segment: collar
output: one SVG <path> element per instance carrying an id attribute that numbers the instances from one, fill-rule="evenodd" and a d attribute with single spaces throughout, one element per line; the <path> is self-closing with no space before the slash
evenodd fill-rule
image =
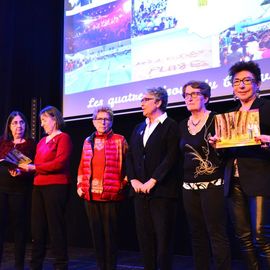
<path id="1" fill-rule="evenodd" d="M 163 123 L 166 119 L 168 117 L 166 112 L 163 113 L 163 114 L 158 117 L 154 120 L 154 123 L 159 123 L 163 124 Z M 150 122 L 149 118 L 146 118 L 145 120 L 147 126 Z"/>
<path id="2" fill-rule="evenodd" d="M 253 102 L 250 108 L 251 110 L 254 109 L 260 108 L 264 103 L 264 99 L 263 98 L 259 98 L 257 97 Z M 233 109 L 233 111 L 238 110 L 241 108 L 241 103 L 239 102 L 237 106 Z"/>
<path id="3" fill-rule="evenodd" d="M 98 138 L 103 139 L 104 138 L 105 139 L 110 136 L 111 136 L 113 132 L 112 129 L 107 132 L 108 133 L 102 134 L 98 134 L 97 130 L 95 133 L 94 131 L 94 138 Z"/>
<path id="4" fill-rule="evenodd" d="M 102 139 L 102 138 L 106 139 L 112 136 L 113 134 L 113 130 L 111 129 L 112 130 L 108 130 L 110 131 L 106 133 L 101 135 L 96 132 L 98 131 L 93 132 L 88 138 L 88 141 L 94 141 L 95 138 L 99 138 Z"/>

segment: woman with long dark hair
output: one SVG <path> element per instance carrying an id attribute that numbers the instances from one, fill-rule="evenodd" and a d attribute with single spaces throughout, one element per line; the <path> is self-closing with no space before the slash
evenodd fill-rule
<path id="1" fill-rule="evenodd" d="M 24 269 L 24 261 L 27 238 L 27 221 L 29 205 L 31 196 L 32 182 L 32 175 L 17 168 L 13 167 L 0 166 L 0 265 L 2 259 L 3 247 L 8 216 L 9 216 L 13 226 L 15 264 L 13 269 Z M 0 159 L 4 159 L 11 150 L 16 149 L 31 159 L 33 159 L 35 150 L 35 142 L 30 138 L 29 131 L 29 127 L 25 116 L 20 111 L 12 111 L 7 119 L 3 136 L 0 139 Z"/>

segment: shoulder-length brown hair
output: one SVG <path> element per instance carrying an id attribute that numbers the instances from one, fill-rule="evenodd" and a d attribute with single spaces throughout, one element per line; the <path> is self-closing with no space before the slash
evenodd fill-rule
<path id="1" fill-rule="evenodd" d="M 53 118 L 55 118 L 54 119 L 56 123 L 56 128 L 60 130 L 62 130 L 64 128 L 65 124 L 62 114 L 56 107 L 52 106 L 47 106 L 41 110 L 39 114 L 39 116 L 44 115 L 42 114 L 47 114 Z"/>

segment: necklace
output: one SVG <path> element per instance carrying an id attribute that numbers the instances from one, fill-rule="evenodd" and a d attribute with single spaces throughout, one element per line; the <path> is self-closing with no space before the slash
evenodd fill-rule
<path id="1" fill-rule="evenodd" d="M 195 128 L 201 121 L 201 119 L 199 119 L 195 124 L 191 118 L 190 119 L 191 123 Z"/>
<path id="2" fill-rule="evenodd" d="M 199 119 L 195 124 L 191 119 L 190 117 L 187 123 L 188 130 L 190 134 L 195 135 L 197 134 L 198 130 L 198 126 L 201 121 L 201 119 Z"/>
<path id="3" fill-rule="evenodd" d="M 193 121 L 191 115 L 189 118 L 187 124 L 188 130 L 191 135 L 196 135 L 199 131 L 200 133 L 200 131 L 205 124 L 208 118 L 209 112 L 210 111 L 205 111 L 202 117 L 196 122 Z"/>

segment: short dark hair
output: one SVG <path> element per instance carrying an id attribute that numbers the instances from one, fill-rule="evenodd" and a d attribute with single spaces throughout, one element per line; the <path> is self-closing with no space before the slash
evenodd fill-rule
<path id="1" fill-rule="evenodd" d="M 164 87 L 154 87 L 146 90 L 146 92 L 152 95 L 158 100 L 162 101 L 161 102 L 160 110 L 163 112 L 165 112 L 167 107 L 168 101 L 168 94 Z"/>
<path id="2" fill-rule="evenodd" d="M 112 108 L 109 106 L 99 106 L 101 107 L 97 107 L 94 111 L 93 114 L 92 118 L 93 116 L 93 119 L 97 119 L 96 118 L 99 112 L 104 112 L 109 114 L 111 122 L 112 120 L 113 122 L 113 118 L 114 116 Z"/>
<path id="3" fill-rule="evenodd" d="M 64 128 L 65 124 L 62 114 L 56 107 L 52 106 L 48 105 L 50 106 L 47 106 L 40 111 L 39 116 L 44 115 L 42 114 L 47 114 L 53 118 L 56 122 L 56 128 L 60 130 L 62 130 Z"/>
<path id="4" fill-rule="evenodd" d="M 208 102 L 207 100 L 206 105 L 209 103 L 211 95 L 211 88 L 207 82 L 201 81 L 192 80 L 188 82 L 183 86 L 182 95 L 185 99 L 185 96 L 186 88 L 189 86 L 193 88 L 194 89 L 200 89 L 200 91 L 203 96 L 208 98 Z"/>
<path id="5" fill-rule="evenodd" d="M 24 139 L 26 139 L 30 138 L 30 131 L 29 126 L 27 120 L 25 116 L 22 112 L 18 111 L 12 111 L 9 115 L 6 122 L 5 127 L 3 138 L 10 141 L 14 139 L 10 128 L 10 125 L 12 121 L 16 116 L 20 116 L 23 120 L 25 123 L 25 130 L 23 136 Z"/>
<path id="6" fill-rule="evenodd" d="M 261 70 L 258 64 L 253 61 L 249 61 L 247 62 L 243 61 L 239 61 L 232 66 L 230 67 L 229 72 L 230 79 L 231 83 L 232 83 L 236 74 L 242 71 L 248 71 L 254 75 L 254 78 L 257 84 L 261 82 Z"/>

